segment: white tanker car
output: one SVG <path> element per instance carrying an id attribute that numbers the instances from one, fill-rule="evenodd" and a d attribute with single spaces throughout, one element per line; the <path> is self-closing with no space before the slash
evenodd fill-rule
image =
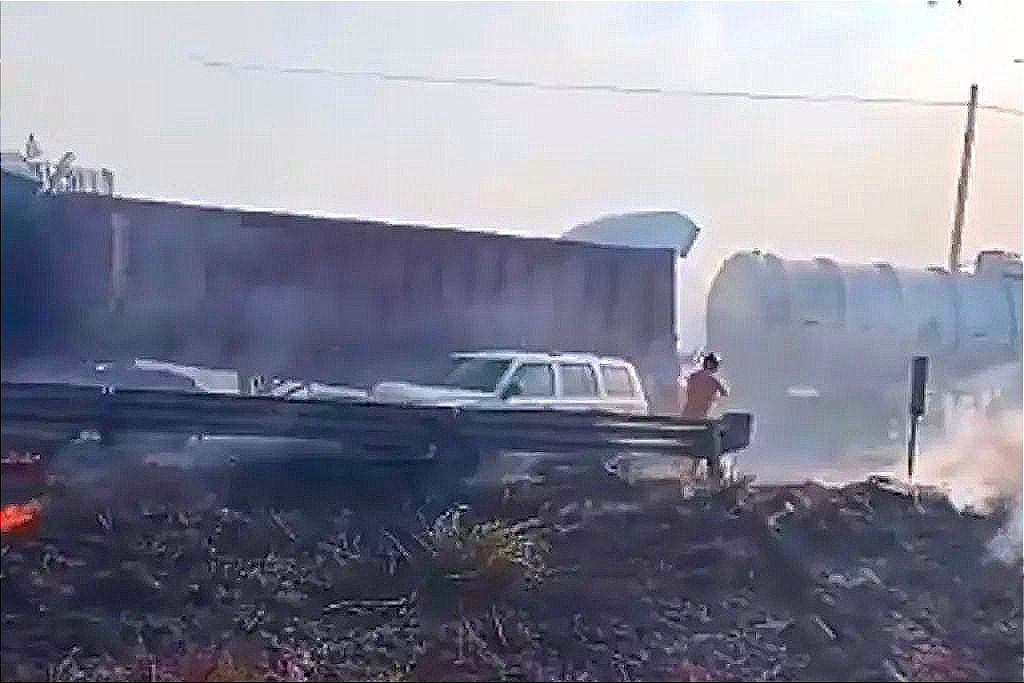
<path id="1" fill-rule="evenodd" d="M 758 415 L 759 439 L 834 447 L 869 446 L 902 439 L 908 404 L 908 369 L 912 355 L 927 355 L 931 360 L 929 422 L 940 429 L 955 405 L 970 403 L 980 409 L 1021 405 L 1021 344 L 1022 274 L 1020 255 L 997 251 L 981 252 L 971 273 L 951 273 L 943 269 L 904 269 L 885 264 L 843 264 L 829 259 L 787 260 L 759 251 L 736 253 L 723 264 L 709 291 L 707 314 L 708 347 L 724 355 L 726 374 L 734 390 L 729 407 L 746 409 Z"/>

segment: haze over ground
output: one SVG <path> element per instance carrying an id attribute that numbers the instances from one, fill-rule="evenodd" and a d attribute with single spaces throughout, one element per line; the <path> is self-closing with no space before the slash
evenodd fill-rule
<path id="1" fill-rule="evenodd" d="M 49 157 L 73 148 L 83 164 L 115 168 L 119 192 L 129 194 L 548 235 L 604 214 L 649 209 L 683 210 L 705 228 L 683 271 L 683 344 L 699 341 L 704 288 L 723 258 L 736 249 L 759 247 L 796 257 L 829 255 L 848 260 L 882 259 L 912 267 L 945 263 L 965 118 L 962 108 L 676 98 L 383 82 L 379 80 L 202 67 L 194 56 L 239 63 L 404 73 L 716 90 L 966 99 L 970 82 L 979 83 L 982 102 L 1021 109 L 1024 47 L 1018 37 L 1024 11 L 1018 2 L 940 2 L 933 8 L 923 1 L 894 4 L 712 3 L 637 5 L 433 5 L 419 4 L 329 5 L 66 5 L 2 3 L 0 133 L 4 149 L 20 148 L 28 131 L 35 131 Z M 982 248 L 1022 249 L 1022 121 L 1021 117 L 980 111 L 963 252 L 969 257 Z"/>

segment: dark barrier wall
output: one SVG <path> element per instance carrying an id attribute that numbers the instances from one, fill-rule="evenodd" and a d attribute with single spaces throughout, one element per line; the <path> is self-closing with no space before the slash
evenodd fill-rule
<path id="1" fill-rule="evenodd" d="M 491 347 L 578 350 L 625 356 L 649 368 L 670 367 L 673 347 L 673 254 L 670 250 L 621 248 L 462 231 L 193 206 L 88 195 L 38 195 L 4 173 L 3 198 L 4 369 L 7 376 L 30 359 L 84 359 L 154 357 L 185 363 L 362 384 L 389 377 L 419 379 L 438 370 L 448 351 Z"/>

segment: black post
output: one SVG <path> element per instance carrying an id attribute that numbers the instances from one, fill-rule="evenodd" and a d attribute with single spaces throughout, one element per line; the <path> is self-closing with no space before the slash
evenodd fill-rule
<path id="1" fill-rule="evenodd" d="M 914 470 L 914 461 L 916 453 L 918 428 L 921 417 L 925 414 L 926 406 L 926 392 L 928 369 L 928 357 L 924 356 L 913 357 L 912 366 L 910 413 L 910 434 L 908 444 L 908 459 L 907 463 L 908 475 L 908 480 L 912 481 Z"/>

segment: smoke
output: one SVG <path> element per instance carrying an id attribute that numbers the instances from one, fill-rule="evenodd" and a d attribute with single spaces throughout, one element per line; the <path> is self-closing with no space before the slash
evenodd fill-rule
<path id="1" fill-rule="evenodd" d="M 1001 502 L 1011 498 L 1021 499 L 1022 481 L 1022 413 L 1016 412 L 994 417 L 977 414 L 964 421 L 964 427 L 948 441 L 937 446 L 930 446 L 927 453 L 920 458 L 915 477 L 917 483 L 937 485 L 947 491 L 951 501 L 959 508 L 969 508 L 981 512 L 990 512 Z"/>
<path id="2" fill-rule="evenodd" d="M 1022 534 L 1022 515 L 1024 508 L 1022 472 L 1023 467 L 1022 413 L 1018 411 L 992 416 L 977 413 L 963 421 L 961 430 L 944 443 L 930 447 L 920 459 L 915 481 L 920 484 L 930 484 L 942 488 L 958 508 L 986 514 L 995 512 L 1006 506 L 1009 520 L 989 543 L 989 550 L 993 557 L 1007 563 L 1021 560 L 1024 549 Z"/>

